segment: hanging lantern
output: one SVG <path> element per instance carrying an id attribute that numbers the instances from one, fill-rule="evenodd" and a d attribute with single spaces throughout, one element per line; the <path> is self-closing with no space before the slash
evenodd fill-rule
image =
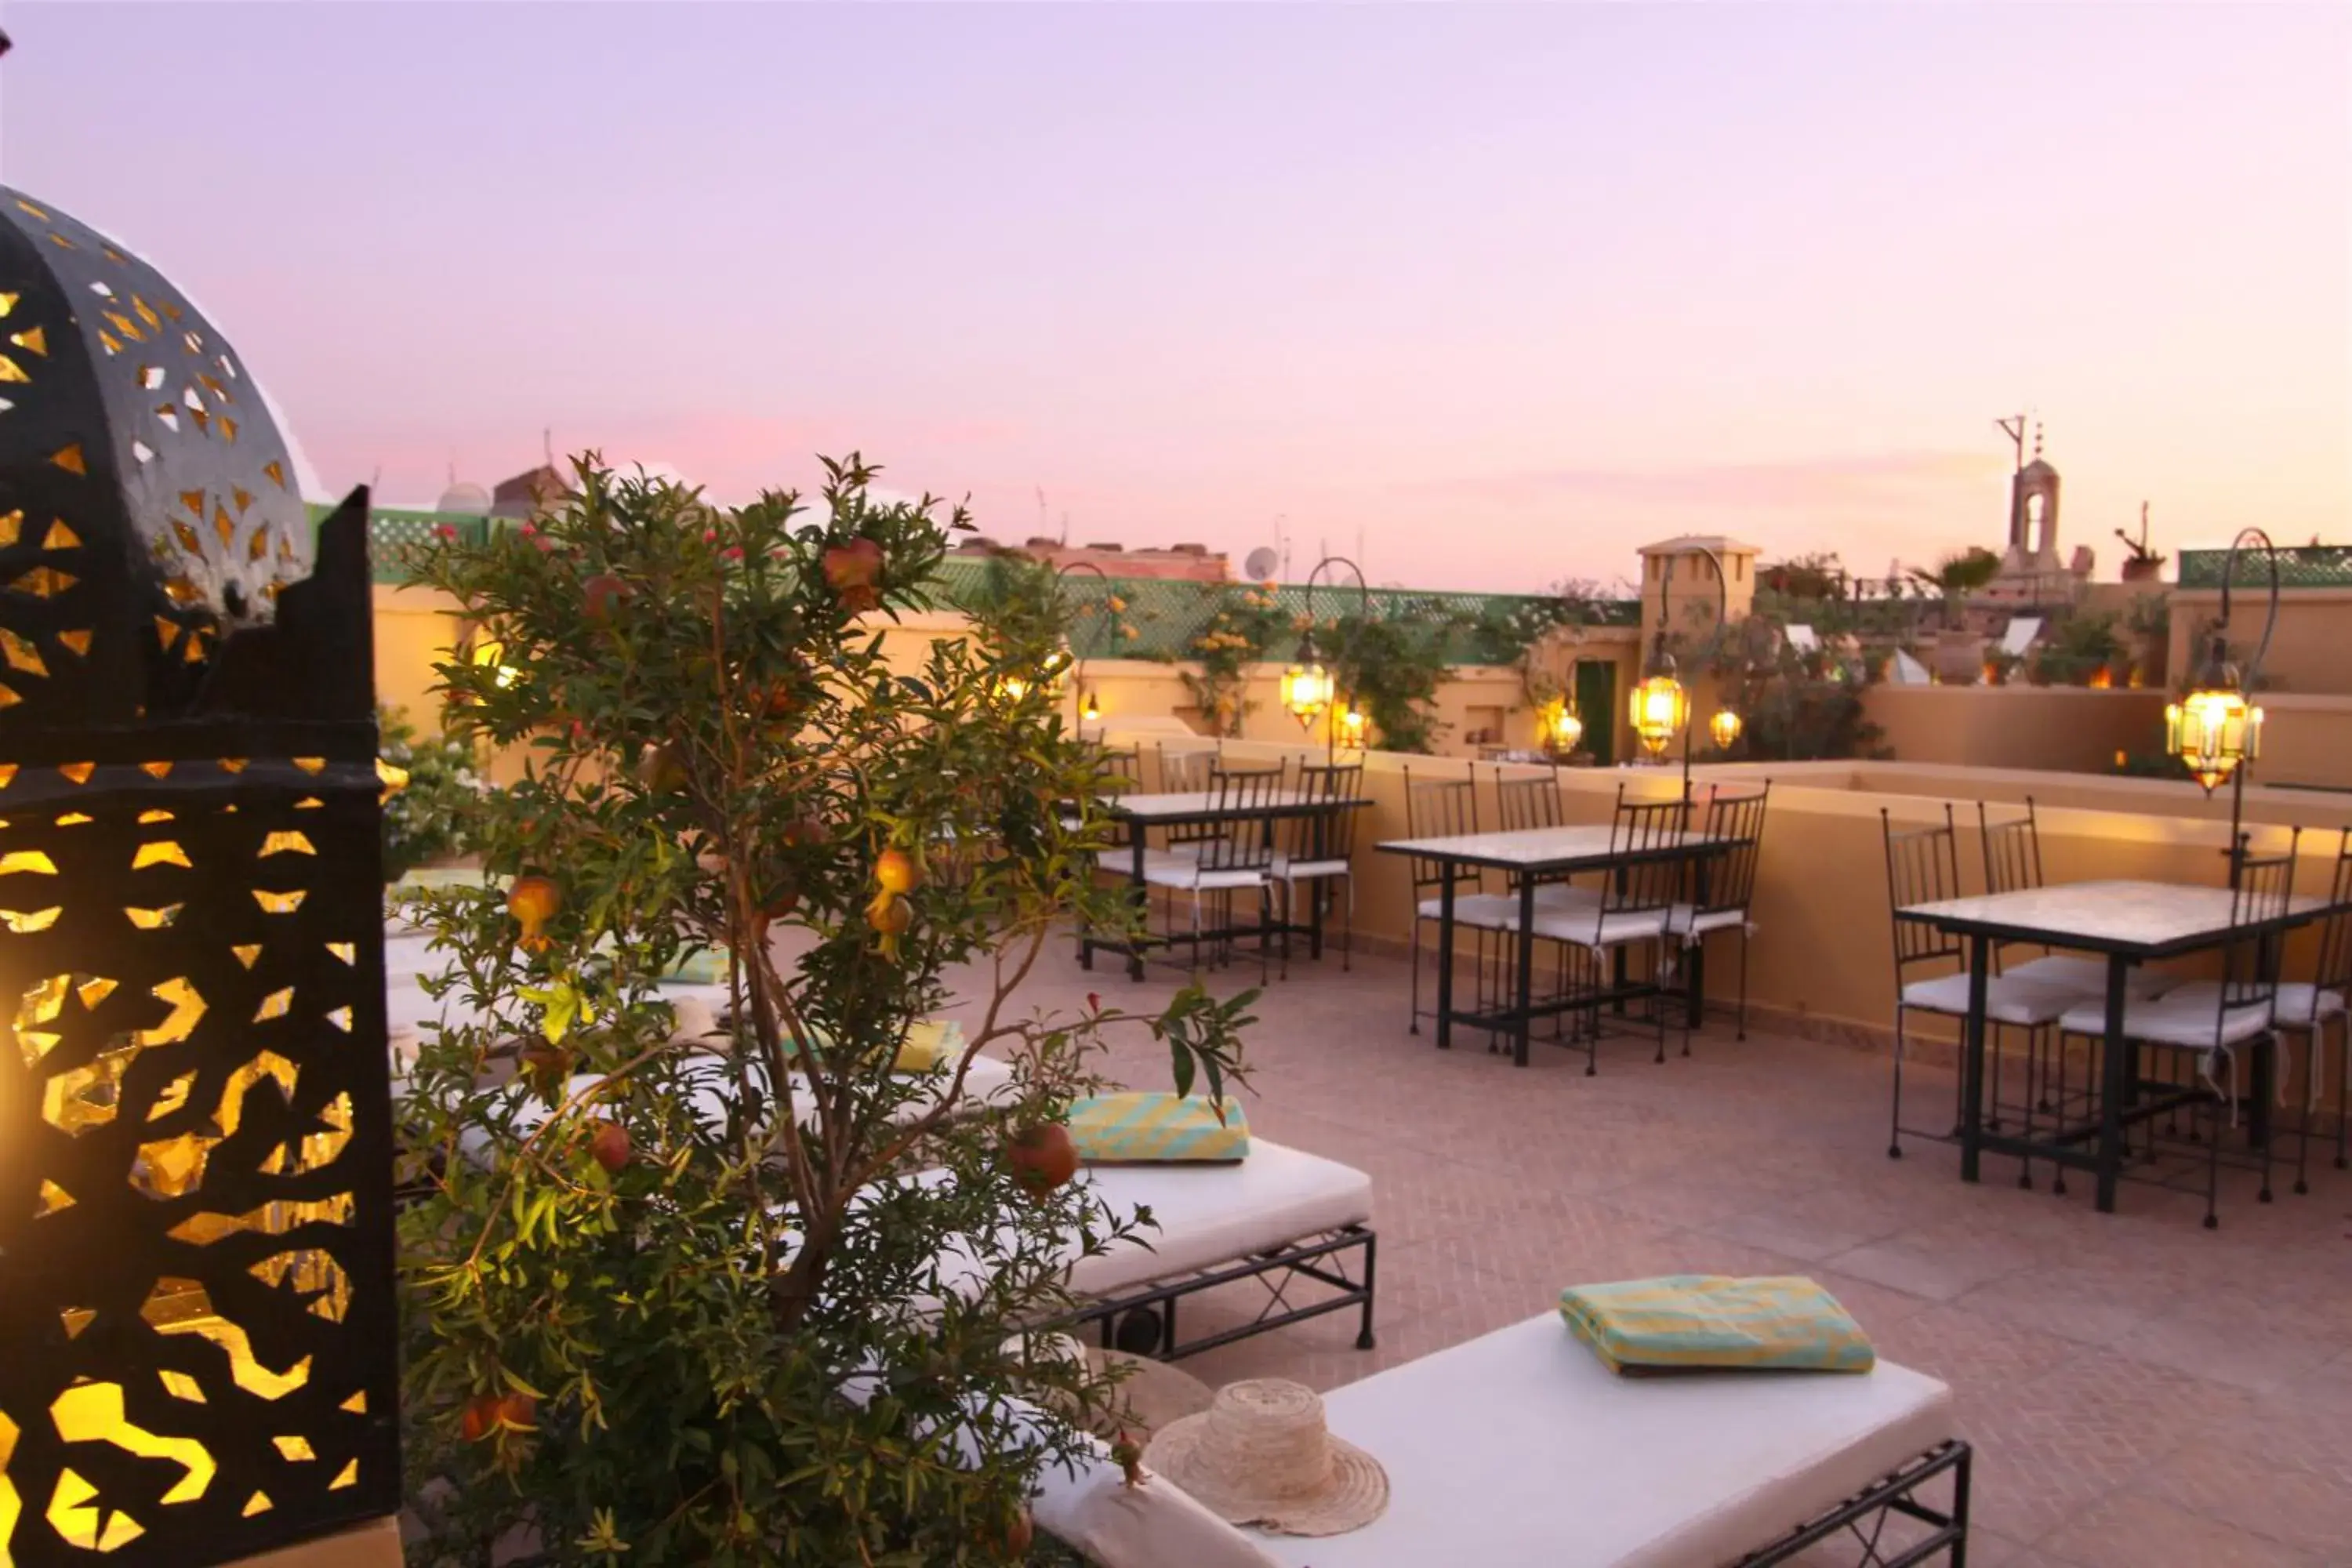
<path id="1" fill-rule="evenodd" d="M 1629 714 L 1631 725 L 1643 751 L 1654 758 L 1662 757 L 1668 745 L 1689 721 L 1689 695 L 1677 678 L 1675 661 L 1666 648 L 1663 631 L 1656 637 L 1643 668 L 1643 678 L 1630 693 Z"/>
<path id="2" fill-rule="evenodd" d="M 1555 697 L 1539 710 L 1538 717 L 1538 742 L 1548 750 L 1557 754 L 1572 753 L 1580 742 L 1584 728 L 1580 718 L 1570 709 L 1564 698 Z"/>
<path id="3" fill-rule="evenodd" d="M 2167 750 L 2179 759 L 2209 795 L 2244 764 L 2257 760 L 2263 711 L 2247 703 L 2237 670 L 2229 663 L 2225 642 L 2218 635 L 2188 694 L 2166 709 Z"/>
<path id="4" fill-rule="evenodd" d="M 1364 744 L 1368 725 L 1368 719 L 1364 712 L 1350 702 L 1340 714 L 1340 729 L 1346 742 L 1349 747 L 1360 748 Z"/>
<path id="5" fill-rule="evenodd" d="M 1735 710 L 1725 708 L 1717 711 L 1710 719 L 1708 727 L 1711 739 L 1718 749 L 1727 752 L 1738 742 L 1744 727 L 1741 717 Z"/>
<path id="6" fill-rule="evenodd" d="M 1280 700 L 1283 706 L 1306 730 L 1331 706 L 1335 695 L 1334 681 L 1330 672 L 1314 659 L 1311 643 L 1302 641 L 1298 660 L 1286 668 L 1280 684 Z"/>
<path id="7" fill-rule="evenodd" d="M 214 326 L 147 263 L 53 207 L 0 189 L 0 570 L 13 588 L 0 605 L 0 986 L 16 1035 L 0 1079 L 0 1242 L 9 1351 L 0 1358 L 0 1561 L 214 1564 L 394 1514 L 401 1500 L 381 845 L 366 489 L 311 526 L 289 445 L 246 366 Z"/>
<path id="8" fill-rule="evenodd" d="M 1091 723 L 1101 720 L 1102 713 L 1097 696 L 1093 690 L 1087 690 L 1082 693 L 1079 710 L 1081 721 Z"/>

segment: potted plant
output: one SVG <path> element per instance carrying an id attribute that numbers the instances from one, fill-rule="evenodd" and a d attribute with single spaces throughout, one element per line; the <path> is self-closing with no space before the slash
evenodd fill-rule
<path id="1" fill-rule="evenodd" d="M 2109 684 L 2111 669 L 2125 652 L 2116 630 L 2117 617 L 2111 614 L 2090 614 L 2075 612 L 2056 622 L 2036 652 L 2032 668 L 2035 683 L 2100 687 Z"/>
<path id="2" fill-rule="evenodd" d="M 2000 574 L 2000 557 L 1983 547 L 1971 547 L 1945 555 L 1933 570 L 1913 568 L 1909 574 L 1916 584 L 1937 594 L 1942 628 L 1935 642 L 1935 668 L 1941 680 L 1952 684 L 1973 684 L 1981 677 L 1986 638 L 1968 629 L 1965 617 L 1968 599 L 1989 585 Z"/>
<path id="3" fill-rule="evenodd" d="M 578 461 L 576 491 L 530 527 L 429 548 L 422 571 L 501 643 L 504 674 L 460 657 L 438 667 L 457 724 L 485 744 L 531 748 L 521 780 L 484 798 L 470 827 L 485 865 L 508 885 L 427 892 L 423 909 L 453 967 L 432 985 L 466 1021 L 427 1031 L 404 1100 L 404 1443 L 421 1531 L 410 1562 L 656 1565 L 1024 1562 L 1035 1478 L 1076 1449 L 1067 1430 L 1022 1436 L 1002 1419 L 1006 1396 L 1030 1393 L 1082 1420 L 1100 1417 L 1109 1386 L 1018 1331 L 1063 1309 L 1067 1248 L 1130 1243 L 1134 1215 L 1087 1216 L 1061 1117 L 1105 1031 L 1137 1026 L 1167 1044 L 1178 1089 L 1232 1079 L 1250 992 L 1221 1003 L 1192 988 L 1149 1016 L 1089 1003 L 1077 1016 L 1038 1016 L 1014 995 L 1020 978 L 1071 918 L 1116 932 L 1131 918 L 1092 873 L 1106 834 L 1099 760 L 1065 729 L 1052 683 L 1066 629 L 1050 595 L 1012 594 L 907 669 L 885 658 L 894 616 L 922 608 L 949 534 L 931 503 L 881 502 L 856 458 L 836 464 L 813 512 L 787 493 L 723 509 L 678 486 Z M 656 983 L 693 949 L 719 956 L 727 1000 L 693 1027 Z M 920 1022 L 949 1003 L 951 969 L 967 1008 L 961 1041 L 927 1032 L 936 1068 L 903 1072 Z M 1008 1100 L 977 1106 L 961 1085 L 982 1047 L 1014 1068 Z M 943 1282 L 950 1256 L 972 1262 L 969 1290 Z"/>
<path id="4" fill-rule="evenodd" d="M 2116 537 L 2126 544 L 2127 554 L 2121 565 L 2121 578 L 2126 584 L 2159 582 L 2167 557 L 2153 552 L 2148 544 L 2148 506 L 2143 502 L 2138 533 L 2136 537 L 2120 528 L 2115 530 Z"/>

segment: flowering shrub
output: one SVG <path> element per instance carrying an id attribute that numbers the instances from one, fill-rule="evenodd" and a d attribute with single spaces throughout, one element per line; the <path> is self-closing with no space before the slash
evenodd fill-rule
<path id="1" fill-rule="evenodd" d="M 1189 647 L 1198 669 L 1182 672 L 1187 690 L 1217 735 L 1238 736 L 1250 705 L 1244 697 L 1249 666 L 1264 661 L 1276 642 L 1286 635 L 1302 629 L 1279 605 L 1275 584 L 1221 587 L 1214 590 L 1219 602 Z"/>

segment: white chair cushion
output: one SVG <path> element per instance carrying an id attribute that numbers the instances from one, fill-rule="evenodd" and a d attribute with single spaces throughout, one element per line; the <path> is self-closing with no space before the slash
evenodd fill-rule
<path id="1" fill-rule="evenodd" d="M 2036 1026 L 2054 1022 L 2083 1000 L 2080 992 L 2003 974 L 1987 978 L 1987 1018 L 2008 1026 Z M 1969 1005 L 1969 975 L 1963 972 L 1910 983 L 1902 989 L 1902 1005 L 1906 1008 L 1965 1018 Z"/>
<path id="2" fill-rule="evenodd" d="M 2108 966 L 2104 959 L 2076 955 L 2049 954 L 2020 963 L 2004 964 L 2000 973 L 2006 977 L 2074 989 L 2084 996 L 2105 998 Z M 2180 982 L 2168 972 L 2139 967 L 2126 971 L 2126 995 L 2150 999 L 2159 996 Z"/>
<path id="3" fill-rule="evenodd" d="M 1548 910 L 1559 911 L 1598 910 L 1604 901 L 1601 889 L 1558 882 L 1540 884 L 1536 890 L 1536 901 L 1539 910 Z"/>
<path id="4" fill-rule="evenodd" d="M 2284 1026 L 2309 1029 L 2320 1023 L 2344 1015 L 2348 1011 L 2347 999 L 2343 993 L 2299 982 L 2280 984 L 2276 992 L 2274 1016 L 2277 1024 Z"/>
<path id="5" fill-rule="evenodd" d="M 1087 1165 L 1078 1178 L 1093 1198 L 1113 1214 L 1128 1217 L 1147 1205 L 1160 1228 L 1140 1233 L 1151 1249 L 1123 1244 L 1096 1257 L 1075 1258 L 1068 1284 L 1079 1296 L 1112 1296 L 1154 1280 L 1236 1260 L 1350 1225 L 1369 1224 L 1372 1210 L 1372 1179 L 1352 1167 L 1260 1139 L 1253 1139 L 1247 1158 L 1229 1164 Z"/>
<path id="6" fill-rule="evenodd" d="M 1350 861 L 1335 858 L 1316 860 L 1294 859 L 1286 855 L 1277 855 L 1272 873 L 1277 879 L 1292 881 L 1349 876 L 1351 872 Z"/>
<path id="7" fill-rule="evenodd" d="M 1755 1552 L 1958 1434 L 1950 1390 L 1929 1377 L 1882 1360 L 1867 1375 L 1758 1375 L 1748 1372 L 1629 1379 L 1610 1373 L 1551 1312 L 1336 1389 L 1323 1396 L 1329 1432 L 1377 1456 L 1389 1477 L 1389 1507 L 1375 1522 L 1328 1539 L 1260 1536 L 1263 1548 L 1291 1568 L 1425 1568 L 1433 1564 L 1557 1564 L 1577 1568 L 1710 1568 Z"/>
<path id="8" fill-rule="evenodd" d="M 1597 906 L 1588 909 L 1538 909 L 1534 927 L 1537 936 L 1598 950 L 1661 938 L 1665 932 L 1669 910 L 1663 909 L 1636 911 L 1608 911 Z"/>
<path id="9" fill-rule="evenodd" d="M 1501 895 L 1476 893 L 1456 893 L 1454 917 L 1457 924 L 1494 930 L 1515 930 L 1517 922 L 1517 900 Z M 1419 919 L 1435 921 L 1442 919 L 1442 899 L 1437 896 L 1423 899 L 1416 908 Z"/>
<path id="10" fill-rule="evenodd" d="M 1724 909 L 1701 911 L 1691 904 L 1676 904 L 1669 912 L 1666 930 L 1669 933 L 1687 940 L 1720 931 L 1737 929 L 1748 925 L 1746 910 L 1737 909 Z"/>
<path id="11" fill-rule="evenodd" d="M 1131 877 L 1134 871 L 1131 847 L 1121 847 L 1097 851 L 1097 863 L 1100 869 L 1117 875 Z M 1147 876 L 1154 867 L 1187 866 L 1192 863 L 1193 856 L 1160 848 L 1147 847 L 1144 855 Z M 1194 847 L 1185 846 L 1185 849 L 1190 850 Z"/>
<path id="12" fill-rule="evenodd" d="M 2269 1005 L 2250 1005 L 2221 1008 L 2221 989 L 2212 981 L 2179 986 L 2158 1000 L 2128 1000 L 2122 1024 L 2126 1039 L 2197 1050 L 2240 1044 L 2270 1030 L 2273 1022 Z M 2068 1009 L 2059 1022 L 2063 1030 L 2079 1035 L 2104 1036 L 2105 1027 L 2105 1009 L 2103 1002 L 2079 1004 Z"/>
<path id="13" fill-rule="evenodd" d="M 1185 862 L 1167 862 L 1147 866 L 1145 879 L 1148 885 L 1191 891 L 1223 890 L 1261 887 L 1269 879 L 1268 869 L 1213 869 Z"/>

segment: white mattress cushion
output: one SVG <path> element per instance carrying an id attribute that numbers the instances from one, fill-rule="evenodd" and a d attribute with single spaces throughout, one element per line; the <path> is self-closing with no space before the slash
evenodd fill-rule
<path id="1" fill-rule="evenodd" d="M 1870 1374 L 1704 1374 L 1627 1379 L 1610 1373 L 1551 1312 L 1338 1389 L 1324 1397 L 1329 1431 L 1377 1457 L 1389 1475 L 1388 1511 L 1365 1529 L 1328 1539 L 1259 1538 L 1276 1561 L 1299 1568 L 1420 1568 L 1443 1563 L 1613 1568 L 1715 1568 L 1759 1549 L 1957 1434 L 1950 1390 L 1933 1379 L 1883 1361 Z"/>
<path id="2" fill-rule="evenodd" d="M 975 1057 L 966 1073 L 962 1102 L 976 1110 L 988 1100 L 1009 1098 L 1016 1091 L 1013 1067 L 987 1057 Z M 697 1085 L 689 1091 L 688 1102 L 707 1128 L 722 1128 L 732 1086 L 722 1081 L 726 1069 L 714 1059 L 708 1072 L 696 1072 Z M 911 1121 L 936 1106 L 950 1081 L 948 1071 L 937 1070 L 922 1075 L 922 1089 L 896 1109 L 890 1121 L 900 1126 Z M 461 1131 L 458 1146 L 467 1158 L 478 1163 L 484 1160 L 488 1144 L 488 1134 L 477 1127 Z M 806 1128 L 816 1121 L 815 1107 L 807 1100 L 805 1081 L 793 1073 L 798 1124 Z M 516 1127 L 529 1131 L 544 1121 L 551 1108 L 535 1100 L 525 1106 L 517 1120 Z M 593 1075 L 582 1075 L 570 1079 L 566 1092 L 579 1093 L 601 1081 Z M 517 1084 L 508 1090 L 519 1096 L 526 1091 Z M 403 1085 L 395 1083 L 395 1095 L 402 1093 Z"/>
<path id="3" fill-rule="evenodd" d="M 2277 987 L 2274 1016 L 2281 1026 L 2308 1029 L 2314 1025 L 2345 1014 L 2347 1010 L 2347 999 L 2341 992 L 2318 987 L 2310 983 L 2284 983 Z"/>
<path id="4" fill-rule="evenodd" d="M 1160 1279 L 1227 1263 L 1350 1225 L 1368 1225 L 1371 1216 L 1371 1178 L 1352 1167 L 1256 1138 L 1246 1159 L 1234 1163 L 1093 1165 L 1083 1168 L 1079 1179 L 1111 1215 L 1124 1218 L 1147 1206 L 1160 1227 L 1140 1232 L 1151 1250 L 1129 1243 L 1074 1262 L 1069 1284 L 1079 1296 L 1111 1295 Z"/>
<path id="5" fill-rule="evenodd" d="M 1987 1017 L 1996 1023 L 2036 1027 L 2058 1020 L 2069 1008 L 2080 1005 L 2083 994 L 2073 987 L 2047 984 L 2004 974 L 1987 977 Z M 1904 1007 L 1965 1018 L 1969 1007 L 1969 975 L 1963 972 L 1910 983 L 1901 991 Z"/>

